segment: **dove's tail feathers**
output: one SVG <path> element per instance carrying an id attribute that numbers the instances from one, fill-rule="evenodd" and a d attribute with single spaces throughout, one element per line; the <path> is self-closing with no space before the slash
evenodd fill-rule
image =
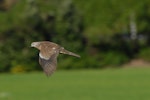
<path id="1" fill-rule="evenodd" d="M 64 49 L 63 48 L 60 52 L 60 53 L 69 55 L 77 57 L 81 58 L 80 57 L 80 55 L 74 53 Z"/>

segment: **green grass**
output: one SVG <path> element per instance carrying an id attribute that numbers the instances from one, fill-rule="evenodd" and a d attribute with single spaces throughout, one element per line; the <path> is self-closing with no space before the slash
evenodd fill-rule
<path id="1" fill-rule="evenodd" d="M 0 74 L 0 100 L 149 100 L 150 98 L 150 68 L 141 68 L 131 69 L 128 68 L 124 69 L 118 69 L 96 70 L 85 70 L 63 71 L 56 71 L 50 78 L 46 77 L 43 73 L 39 73 L 9 74 Z"/>

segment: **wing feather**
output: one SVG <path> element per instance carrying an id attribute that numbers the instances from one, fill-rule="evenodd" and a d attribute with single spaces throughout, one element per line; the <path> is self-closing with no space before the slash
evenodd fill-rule
<path id="1" fill-rule="evenodd" d="M 43 70 L 47 76 L 53 75 L 51 74 L 56 70 L 57 64 L 57 59 L 58 53 L 56 53 L 52 55 L 49 59 L 45 59 L 39 56 L 39 62 L 41 66 L 43 69 Z"/>

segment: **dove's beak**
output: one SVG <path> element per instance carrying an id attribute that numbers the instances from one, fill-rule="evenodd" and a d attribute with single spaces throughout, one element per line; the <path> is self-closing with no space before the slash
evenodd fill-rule
<path id="1" fill-rule="evenodd" d="M 30 47 L 34 47 L 32 43 Z"/>
<path id="2" fill-rule="evenodd" d="M 31 48 L 32 47 L 38 48 L 36 47 L 41 43 L 37 42 L 32 42 L 31 44 Z"/>
<path id="3" fill-rule="evenodd" d="M 37 43 L 36 42 L 32 42 L 31 45 L 31 47 L 35 47 Z"/>

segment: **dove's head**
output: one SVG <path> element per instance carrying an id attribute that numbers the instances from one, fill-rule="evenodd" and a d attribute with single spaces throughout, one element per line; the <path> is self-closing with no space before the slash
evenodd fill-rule
<path id="1" fill-rule="evenodd" d="M 34 48 L 40 49 L 40 42 L 32 42 L 31 45 L 31 47 L 36 47 Z"/>

